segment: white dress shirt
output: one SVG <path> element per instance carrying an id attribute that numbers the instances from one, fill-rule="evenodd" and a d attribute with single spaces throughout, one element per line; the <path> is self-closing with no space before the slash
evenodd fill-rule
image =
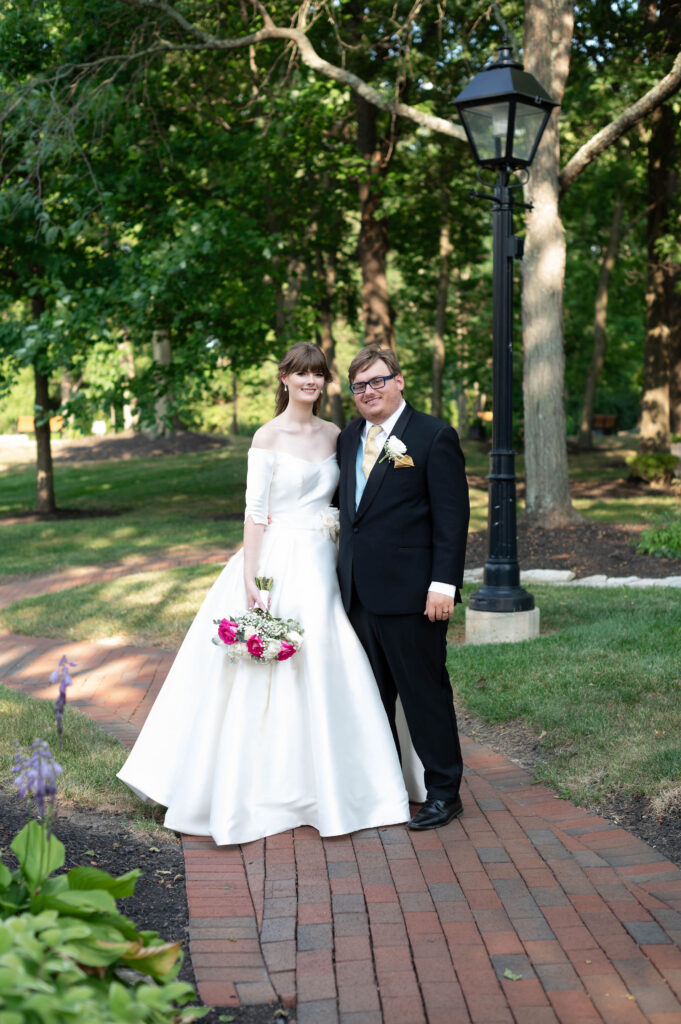
<path id="1" fill-rule="evenodd" d="M 404 399 L 396 411 L 381 424 L 381 433 L 377 434 L 376 441 L 380 452 L 398 420 L 402 414 L 406 406 Z M 435 581 L 431 581 L 428 590 L 439 593 L 449 597 L 454 598 L 456 589 L 454 585 Z M 361 435 L 361 439 L 363 450 L 366 444 L 369 428 L 374 425 L 365 420 Z"/>

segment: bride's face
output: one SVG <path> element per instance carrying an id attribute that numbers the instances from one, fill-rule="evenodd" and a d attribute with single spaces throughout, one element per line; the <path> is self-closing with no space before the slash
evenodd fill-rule
<path id="1" fill-rule="evenodd" d="M 295 401 L 307 404 L 314 404 L 323 389 L 324 383 L 324 374 L 311 371 L 304 372 L 294 372 L 281 377 L 282 382 L 288 387 L 289 401 Z"/>

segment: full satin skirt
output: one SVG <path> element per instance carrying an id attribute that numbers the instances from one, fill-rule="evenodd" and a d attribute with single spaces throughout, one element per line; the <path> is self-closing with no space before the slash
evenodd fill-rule
<path id="1" fill-rule="evenodd" d="M 228 649 L 212 644 L 216 619 L 243 614 L 246 602 L 241 550 L 228 562 L 209 592 L 185 638 L 167 678 L 119 778 L 143 798 L 167 807 L 165 826 L 182 833 L 213 836 L 217 844 L 243 843 L 301 825 L 312 825 L 325 837 L 404 821 L 409 817 L 408 797 L 394 742 L 367 658 L 344 612 L 336 580 L 334 543 L 320 530 L 273 524 L 265 530 L 259 572 L 275 579 L 270 602 L 272 614 L 297 619 L 305 629 L 303 648 L 287 661 L 260 665 L 248 659 L 231 662 Z M 400 729 L 406 773 L 413 799 L 423 799 L 422 769 L 414 753 L 402 717 Z"/>

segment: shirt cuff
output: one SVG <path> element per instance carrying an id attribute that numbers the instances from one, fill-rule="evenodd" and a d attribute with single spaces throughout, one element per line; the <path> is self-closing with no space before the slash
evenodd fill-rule
<path id="1" fill-rule="evenodd" d="M 429 592 L 434 592 L 453 598 L 455 597 L 456 589 L 455 585 L 434 581 L 433 581 L 428 588 Z"/>

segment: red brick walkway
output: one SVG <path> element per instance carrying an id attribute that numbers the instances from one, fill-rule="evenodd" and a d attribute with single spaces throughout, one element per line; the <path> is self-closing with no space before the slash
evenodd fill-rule
<path id="1" fill-rule="evenodd" d="M 302 828 L 240 847 L 217 847 L 206 838 L 184 836 L 191 953 L 200 995 L 206 1004 L 229 1007 L 280 1000 L 294 1009 L 296 1024 L 531 1024 L 604 1022 L 611 1024 L 681 1024 L 681 871 L 641 840 L 533 783 L 527 772 L 486 747 L 465 738 L 464 817 L 435 832 L 412 833 L 401 825 L 323 841 L 312 828 Z M 172 652 L 7 636 L 0 637 L 0 680 L 35 697 L 55 698 L 54 688 L 45 684 L 62 652 L 78 663 L 68 700 L 130 746 L 172 662 Z"/>

